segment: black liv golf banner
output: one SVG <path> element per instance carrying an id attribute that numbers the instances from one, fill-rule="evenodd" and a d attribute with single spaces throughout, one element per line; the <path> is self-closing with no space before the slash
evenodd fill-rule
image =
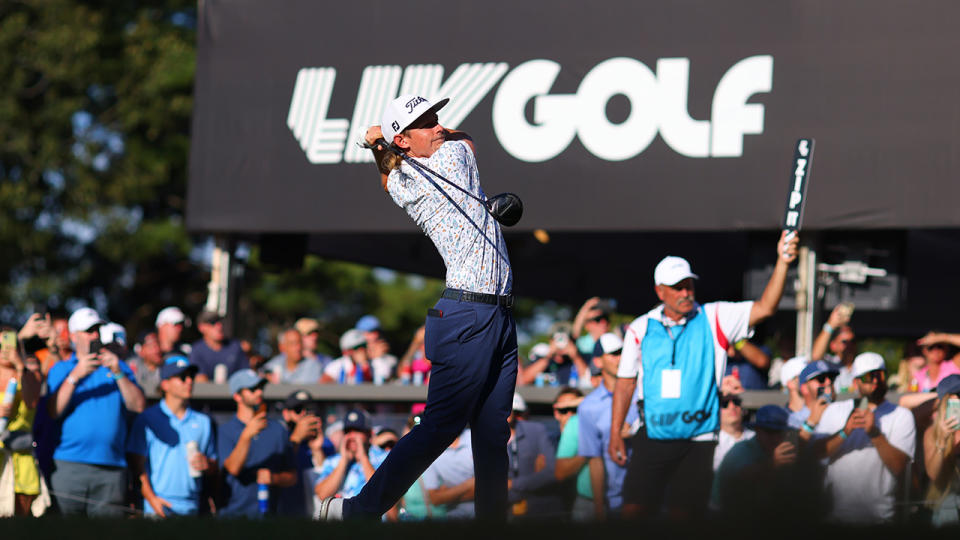
<path id="1" fill-rule="evenodd" d="M 369 153 L 354 145 L 391 97 L 408 92 L 452 99 L 441 115 L 442 125 L 471 132 L 477 144 L 481 177 L 488 194 L 511 190 L 524 198 L 525 216 L 518 228 L 557 231 L 693 231 L 779 228 L 783 220 L 784 167 L 799 136 L 817 139 L 817 178 L 805 199 L 804 229 L 959 227 L 960 117 L 957 100 L 960 78 L 952 58 L 960 46 L 954 22 L 960 18 L 960 4 L 947 1 L 710 1 L 488 2 L 347 2 L 206 0 L 200 3 L 199 53 L 188 200 L 188 224 L 193 230 L 231 232 L 414 232 L 414 226 L 381 191 Z"/>

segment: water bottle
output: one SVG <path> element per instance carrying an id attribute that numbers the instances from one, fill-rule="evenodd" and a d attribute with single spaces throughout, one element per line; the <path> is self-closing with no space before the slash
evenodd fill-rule
<path id="1" fill-rule="evenodd" d="M 199 453 L 198 441 L 191 441 L 186 442 L 186 452 L 188 463 L 189 476 L 192 478 L 198 478 L 202 476 L 202 473 L 193 466 L 193 456 Z"/>
<path id="2" fill-rule="evenodd" d="M 346 371 L 345 367 L 341 367 L 338 383 L 342 385 L 346 383 Z"/>
<path id="3" fill-rule="evenodd" d="M 572 366 L 570 372 L 568 382 L 568 386 L 573 388 L 577 388 L 578 384 L 578 371 L 576 366 Z"/>
<path id="4" fill-rule="evenodd" d="M 219 384 L 226 384 L 228 379 L 228 368 L 225 364 L 219 363 L 214 368 L 214 383 Z"/>
<path id="5" fill-rule="evenodd" d="M 413 374 L 413 386 L 419 386 L 423 385 L 424 379 L 424 372 L 420 371 L 415 371 Z"/>
<path id="6" fill-rule="evenodd" d="M 269 509 L 269 487 L 267 484 L 257 483 L 257 491 L 258 509 L 260 514 L 267 514 Z"/>

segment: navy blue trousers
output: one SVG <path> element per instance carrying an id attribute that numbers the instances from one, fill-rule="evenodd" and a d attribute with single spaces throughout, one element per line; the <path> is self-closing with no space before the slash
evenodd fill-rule
<path id="1" fill-rule="evenodd" d="M 506 447 L 509 436 L 508 417 L 511 411 L 517 373 L 517 347 L 515 323 L 510 308 L 441 298 L 435 307 L 442 315 L 428 315 L 425 330 L 425 354 L 432 363 L 426 406 L 420 423 L 400 439 L 358 495 L 344 501 L 344 518 L 379 518 L 395 504 L 433 461 L 447 448 L 466 426 L 470 425 L 475 477 L 475 507 L 477 518 L 501 521 L 506 520 L 508 456 Z"/>

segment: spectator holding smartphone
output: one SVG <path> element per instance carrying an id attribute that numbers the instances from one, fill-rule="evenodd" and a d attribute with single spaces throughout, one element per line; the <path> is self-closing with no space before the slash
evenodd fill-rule
<path id="1" fill-rule="evenodd" d="M 62 513 L 98 516 L 118 516 L 122 514 L 127 478 L 124 450 L 127 433 L 126 412 L 142 413 L 145 403 L 144 393 L 134 381 L 134 373 L 116 354 L 100 346 L 99 327 L 107 323 L 92 308 L 81 308 L 70 316 L 68 324 L 75 353 L 67 360 L 54 365 L 50 370 L 48 381 L 50 415 L 61 422 L 61 441 L 54 452 L 55 468 L 51 480 Z"/>
<path id="2" fill-rule="evenodd" d="M 3 329 L 0 335 L 0 390 L 4 390 L 0 397 L 0 415 L 6 423 L 6 432 L 0 445 L 12 465 L 13 471 L 13 480 L 14 516 L 40 515 L 48 505 L 50 501 L 34 503 L 40 494 L 40 476 L 33 454 L 31 431 L 40 394 L 42 380 L 39 364 L 35 358 L 22 359 L 18 349 L 17 334 L 11 329 Z M 14 393 L 6 395 L 12 384 Z"/>
<path id="3" fill-rule="evenodd" d="M 812 346 L 811 359 L 816 360 L 825 360 L 838 365 L 838 373 L 835 383 L 837 392 L 844 393 L 851 391 L 853 387 L 852 364 L 857 353 L 856 336 L 853 329 L 849 324 L 853 313 L 853 305 L 848 303 L 841 303 L 834 308 L 816 338 Z"/>
<path id="4" fill-rule="evenodd" d="M 832 499 L 831 517 L 837 521 L 852 523 L 890 522 L 894 516 L 897 481 L 914 455 L 915 445 L 915 424 L 913 415 L 906 409 L 886 401 L 886 370 L 883 358 L 876 353 L 866 352 L 856 356 L 852 366 L 855 387 L 861 398 L 833 403 L 824 411 L 822 419 L 816 427 L 814 450 L 818 457 L 828 459 L 826 478 L 827 490 Z"/>
<path id="5" fill-rule="evenodd" d="M 227 381 L 237 407 L 236 416 L 219 426 L 217 452 L 223 459 L 223 468 L 225 472 L 225 505 L 221 511 L 221 515 L 255 517 L 259 514 L 258 497 L 258 484 L 267 485 L 269 490 L 269 513 L 276 512 L 278 489 L 293 486 L 296 482 L 296 469 L 287 431 L 279 422 L 268 420 L 263 395 L 263 386 L 268 382 L 249 369 L 236 371 Z"/>
<path id="6" fill-rule="evenodd" d="M 932 511 L 932 523 L 936 526 L 956 525 L 960 520 L 960 484 L 956 474 L 957 452 L 960 446 L 960 375 L 950 375 L 942 380 L 937 387 L 937 398 L 933 423 L 924 432 L 923 440 L 925 469 L 930 482 L 926 500 Z"/>

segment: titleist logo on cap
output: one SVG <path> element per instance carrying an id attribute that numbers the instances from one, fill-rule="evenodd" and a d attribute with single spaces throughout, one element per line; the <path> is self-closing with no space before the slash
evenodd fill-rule
<path id="1" fill-rule="evenodd" d="M 420 96 L 417 96 L 412 99 L 408 101 L 405 105 L 407 109 L 408 113 L 413 113 L 414 109 L 418 104 L 423 103 L 427 101 L 426 99 Z"/>

